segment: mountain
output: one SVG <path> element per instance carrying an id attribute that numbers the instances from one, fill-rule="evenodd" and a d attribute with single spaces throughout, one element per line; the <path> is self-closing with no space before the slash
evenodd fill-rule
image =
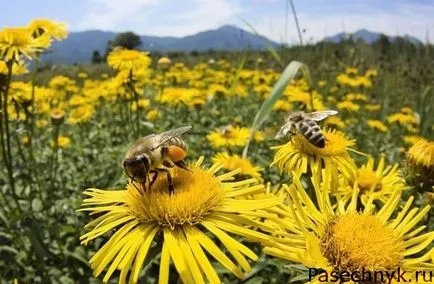
<path id="1" fill-rule="evenodd" d="M 355 41 L 359 40 L 363 40 L 365 42 L 369 44 L 371 44 L 375 42 L 379 39 L 382 34 L 383 33 L 372 32 L 365 29 L 361 29 L 353 33 L 346 33 L 342 32 L 332 36 L 326 37 L 325 37 L 323 41 L 335 43 L 338 43 L 345 39 L 347 39 L 351 36 Z M 423 44 L 420 40 L 415 37 L 407 35 L 400 37 L 406 39 L 412 43 L 415 44 Z M 392 42 L 398 38 L 399 37 L 393 36 L 388 36 L 386 35 L 389 39 Z"/>
<path id="2" fill-rule="evenodd" d="M 278 44 L 262 36 L 259 36 L 231 25 L 226 25 L 217 29 L 204 31 L 193 35 L 182 37 L 141 36 L 142 45 L 139 47 L 144 50 L 164 52 L 171 51 L 205 51 L 210 49 L 217 50 L 225 50 L 230 51 L 246 49 L 261 50 L 266 50 L 268 43 L 277 48 Z M 97 30 L 90 30 L 81 32 L 71 32 L 66 40 L 58 42 L 54 42 L 52 46 L 52 52 L 43 56 L 41 60 L 59 63 L 84 63 L 90 61 L 93 51 L 97 50 L 103 55 L 108 41 L 115 39 L 116 33 Z"/>

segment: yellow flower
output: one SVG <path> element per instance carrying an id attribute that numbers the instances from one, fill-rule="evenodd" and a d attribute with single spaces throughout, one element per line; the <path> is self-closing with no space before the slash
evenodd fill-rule
<path id="1" fill-rule="evenodd" d="M 57 89 L 66 89 L 68 86 L 75 85 L 75 81 L 65 76 L 59 75 L 54 77 L 53 77 L 48 84 L 50 88 Z"/>
<path id="2" fill-rule="evenodd" d="M 202 105 L 206 103 L 206 94 L 195 88 L 185 88 L 169 87 L 164 89 L 163 94 L 156 99 L 160 102 L 172 105 L 184 104 L 188 106 L 193 106 L 198 104 Z"/>
<path id="3" fill-rule="evenodd" d="M 325 139 L 325 148 L 319 148 L 313 145 L 300 134 L 293 135 L 288 143 L 283 145 L 271 147 L 272 149 L 277 151 L 270 166 L 276 165 L 280 170 L 290 173 L 294 171 L 297 176 L 308 173 L 309 168 L 311 172 L 325 167 L 327 181 L 331 180 L 337 182 L 340 173 L 347 179 L 354 179 L 357 166 L 349 155 L 348 150 L 355 151 L 351 147 L 355 145 L 355 140 L 348 139 L 342 132 L 334 130 L 327 130 L 323 132 Z"/>
<path id="4" fill-rule="evenodd" d="M 26 146 L 29 145 L 30 141 L 30 140 L 29 136 L 23 136 L 21 140 L 21 143 Z"/>
<path id="5" fill-rule="evenodd" d="M 258 222 L 257 218 L 267 218 L 266 210 L 280 203 L 280 199 L 265 193 L 264 186 L 256 183 L 255 179 L 233 182 L 233 178 L 240 171 L 234 171 L 219 176 L 215 175 L 222 165 L 215 164 L 209 169 L 201 168 L 202 158 L 196 164 L 188 166 L 190 171 L 177 168 L 170 168 L 175 190 L 173 195 L 169 194 L 166 175 L 159 175 L 152 188 L 144 191 L 129 182 L 125 190 L 111 190 L 89 189 L 84 192 L 89 197 L 84 200 L 82 211 L 87 211 L 100 216 L 84 227 L 90 231 L 81 236 L 82 243 L 86 245 L 90 241 L 114 229 L 117 230 L 90 260 L 90 265 L 96 278 L 108 267 L 102 282 L 108 282 L 114 272 L 120 270 L 119 283 L 125 283 L 129 271 L 129 283 L 137 283 L 148 252 L 157 234 L 163 235 L 160 262 L 159 283 L 169 283 L 170 262 L 173 263 L 183 283 L 220 283 L 219 277 L 208 257 L 212 257 L 225 268 L 240 278 L 252 269 L 246 257 L 257 261 L 257 255 L 249 248 L 234 238 L 231 234 L 240 235 L 251 241 L 269 243 L 269 235 L 253 230 L 250 226 L 265 230 L 269 229 L 267 225 Z M 233 256 L 232 260 L 226 255 L 225 251 Z M 215 240 L 225 249 L 220 249 Z M 254 199 L 248 197 L 256 194 Z"/>
<path id="6" fill-rule="evenodd" d="M 408 166 L 411 175 L 416 175 L 420 178 L 418 178 L 421 182 L 425 182 L 431 185 L 434 185 L 434 142 L 421 139 L 414 145 L 409 149 L 407 154 Z"/>
<path id="7" fill-rule="evenodd" d="M 109 54 L 107 58 L 108 65 L 115 69 L 119 71 L 131 71 L 136 72 L 140 70 L 144 70 L 148 68 L 152 61 L 147 52 L 143 52 L 135 50 L 120 49 L 116 49 Z"/>
<path id="8" fill-rule="evenodd" d="M 418 119 L 417 118 L 414 114 L 395 113 L 388 116 L 387 119 L 389 123 L 398 123 L 404 125 L 418 125 L 419 123 Z"/>
<path id="9" fill-rule="evenodd" d="M 26 57 L 29 59 L 36 57 L 36 54 L 46 48 L 50 45 L 50 41 L 48 37 L 44 36 L 36 39 L 32 37 L 29 28 L 5 28 L 2 30 L 0 30 L 0 60 L 2 57 L 5 62 L 12 60 L 19 62 L 22 56 Z"/>
<path id="10" fill-rule="evenodd" d="M 250 133 L 250 129 L 245 127 L 233 126 L 229 125 L 216 130 L 208 134 L 207 137 L 208 140 L 214 148 L 218 148 L 226 146 L 229 147 L 242 146 L 246 146 Z M 255 139 L 260 141 L 263 140 L 263 135 L 261 138 L 261 133 L 257 131 Z"/>
<path id="11" fill-rule="evenodd" d="M 364 76 L 368 78 L 373 78 L 377 77 L 378 73 L 376 69 L 369 69 L 366 71 Z"/>
<path id="12" fill-rule="evenodd" d="M 411 146 L 415 145 L 419 140 L 421 140 L 428 141 L 425 138 L 417 135 L 405 135 L 407 136 L 403 136 L 403 139 L 405 143 L 410 145 Z"/>
<path id="13" fill-rule="evenodd" d="M 42 128 L 48 125 L 48 121 L 45 119 L 39 119 L 41 120 L 37 120 L 36 123 L 36 127 L 38 128 Z"/>
<path id="14" fill-rule="evenodd" d="M 356 104 L 351 101 L 342 101 L 337 104 L 337 108 L 340 109 L 349 111 L 353 111 L 355 112 L 359 111 L 360 107 L 360 106 Z"/>
<path id="15" fill-rule="evenodd" d="M 66 24 L 57 22 L 47 19 L 34 19 L 29 23 L 28 28 L 34 37 L 38 37 L 47 35 L 52 38 L 56 40 L 61 40 L 66 38 L 68 34 L 66 26 Z"/>
<path id="16" fill-rule="evenodd" d="M 30 73 L 29 72 L 24 62 L 20 60 L 13 65 L 12 70 L 12 75 L 18 75 Z M 9 71 L 6 62 L 0 60 L 0 74 L 1 74 L 7 75 Z"/>
<path id="17" fill-rule="evenodd" d="M 387 132 L 388 129 L 386 125 L 382 122 L 378 120 L 368 120 L 367 122 L 368 126 L 372 128 L 373 129 L 377 130 L 381 132 Z"/>
<path id="18" fill-rule="evenodd" d="M 356 178 L 348 181 L 344 180 L 340 186 L 337 194 L 342 196 L 341 199 L 345 202 L 351 199 L 353 193 L 356 189 L 360 194 L 360 198 L 363 204 L 367 204 L 369 199 L 379 200 L 383 203 L 386 203 L 389 198 L 396 192 L 401 192 L 406 189 L 406 185 L 404 179 L 402 178 L 398 169 L 398 164 L 391 166 L 390 165 L 386 166 L 385 161 L 385 156 L 381 154 L 381 156 L 376 169 L 374 169 L 374 159 L 369 156 L 367 163 L 358 169 Z"/>
<path id="19" fill-rule="evenodd" d="M 350 93 L 345 96 L 345 100 L 350 101 L 354 101 L 354 100 L 358 101 L 362 101 L 364 102 L 368 101 L 368 97 L 366 95 L 358 93 Z"/>
<path id="20" fill-rule="evenodd" d="M 288 111 L 292 110 L 292 106 L 290 102 L 286 100 L 277 100 L 275 104 L 273 106 L 273 110 L 280 110 L 288 112 Z"/>
<path id="21" fill-rule="evenodd" d="M 372 277 L 375 271 L 390 272 L 399 269 L 410 274 L 416 271 L 429 271 L 434 269 L 431 257 L 434 252 L 434 248 L 429 249 L 429 245 L 434 241 L 434 232 L 420 234 L 427 226 L 416 226 L 424 217 L 430 209 L 429 205 L 422 209 L 416 208 L 411 209 L 411 205 L 414 200 L 413 196 L 400 208 L 400 193 L 396 191 L 378 211 L 374 211 L 377 206 L 370 199 L 362 210 L 357 207 L 358 193 L 356 189 L 353 193 L 351 199 L 347 204 L 339 200 L 335 203 L 328 192 L 332 191 L 326 185 L 321 188 L 319 174 L 315 173 L 312 179 L 315 195 L 313 200 L 309 197 L 299 180 L 295 178 L 293 185 L 287 189 L 290 199 L 288 206 L 282 206 L 281 218 L 277 219 L 280 230 L 276 229 L 276 235 L 280 232 L 281 236 L 274 239 L 280 244 L 264 247 L 264 253 L 317 269 L 318 275 L 309 283 L 331 283 L 325 272 L 330 277 L 332 271 L 339 272 L 345 271 L 350 273 L 370 272 Z M 374 283 L 373 278 L 365 279 L 365 283 Z M 324 269 L 325 273 L 319 274 L 320 270 Z M 351 281 L 347 283 L 357 283 Z"/>
<path id="22" fill-rule="evenodd" d="M 148 99 L 140 99 L 138 100 L 138 104 L 135 102 L 133 102 L 131 106 L 131 110 L 134 112 L 137 111 L 137 106 L 142 109 L 146 109 L 150 104 L 150 100 Z"/>
<path id="23" fill-rule="evenodd" d="M 238 155 L 230 155 L 225 152 L 216 154 L 213 158 L 213 162 L 218 164 L 222 164 L 224 169 L 231 171 L 235 170 L 240 169 L 239 175 L 248 176 L 261 180 L 261 175 L 259 172 L 263 169 L 253 165 L 249 160 L 242 157 Z"/>
<path id="24" fill-rule="evenodd" d="M 357 75 L 358 73 L 358 69 L 354 67 L 350 67 L 346 69 L 345 73 L 352 75 Z"/>
<path id="25" fill-rule="evenodd" d="M 51 115 L 51 120 L 54 126 L 55 125 L 60 125 L 64 122 L 65 112 L 63 110 L 56 108 L 52 110 L 51 109 L 50 117 Z"/>
<path id="26" fill-rule="evenodd" d="M 337 116 L 330 116 L 325 120 L 324 124 L 326 127 L 330 127 L 340 129 L 344 129 L 346 126 L 345 122 L 339 117 Z"/>
<path id="27" fill-rule="evenodd" d="M 59 136 L 57 139 L 57 145 L 59 148 L 63 148 L 68 147 L 71 141 L 70 138 L 69 138 L 65 136 Z M 52 147 L 56 147 L 56 145 L 55 141 L 51 141 L 51 145 Z"/>
<path id="28" fill-rule="evenodd" d="M 92 117 L 94 112 L 94 108 L 92 106 L 88 105 L 82 105 L 72 109 L 68 119 L 68 123 L 73 124 L 81 123 L 87 121 Z"/>
<path id="29" fill-rule="evenodd" d="M 88 74 L 83 72 L 79 72 L 81 73 L 78 73 L 78 77 L 82 79 L 84 79 L 88 78 Z"/>
<path id="30" fill-rule="evenodd" d="M 364 106 L 365 110 L 370 111 L 377 111 L 381 109 L 381 105 L 377 104 L 368 104 Z"/>
<path id="31" fill-rule="evenodd" d="M 151 110 L 147 113 L 146 118 L 147 120 L 152 121 L 156 120 L 156 119 L 160 118 L 161 114 L 158 110 Z"/>
<path id="32" fill-rule="evenodd" d="M 320 87 L 324 87 L 327 86 L 327 81 L 323 80 L 319 81 L 318 80 L 318 84 Z"/>
<path id="33" fill-rule="evenodd" d="M 171 63 L 171 60 L 167 57 L 162 57 L 158 59 L 157 64 L 159 66 L 163 68 L 167 68 Z"/>

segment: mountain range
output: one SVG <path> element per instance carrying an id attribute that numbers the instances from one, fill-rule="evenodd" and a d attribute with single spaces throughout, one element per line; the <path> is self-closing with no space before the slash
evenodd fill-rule
<path id="1" fill-rule="evenodd" d="M 324 38 L 324 41 L 336 43 L 340 42 L 345 39 L 347 39 L 351 36 L 353 40 L 362 40 L 370 45 L 380 39 L 381 33 L 372 32 L 365 29 L 361 29 L 353 33 L 346 33 L 342 32 L 332 36 Z M 415 37 L 407 35 L 401 37 L 405 39 L 406 39 L 412 43 L 415 44 L 423 44 L 420 40 Z M 395 36 L 387 36 L 392 42 L 398 38 Z"/>
<path id="2" fill-rule="evenodd" d="M 230 51 L 246 49 L 257 50 L 265 50 L 269 44 L 276 48 L 279 44 L 270 40 L 265 37 L 257 35 L 234 26 L 226 25 L 217 29 L 200 32 L 196 34 L 182 37 L 140 36 L 142 44 L 139 48 L 144 50 L 164 52 L 171 51 L 204 51 L 212 49 L 215 50 L 226 50 Z M 66 40 L 58 42 L 54 42 L 52 46 L 52 52 L 43 56 L 42 60 L 60 63 L 81 63 L 90 61 L 93 51 L 97 50 L 103 55 L 109 41 L 115 39 L 116 33 L 97 30 L 90 30 L 81 32 L 71 32 Z"/>
<path id="3" fill-rule="evenodd" d="M 196 34 L 182 37 L 141 36 L 142 45 L 139 48 L 144 50 L 164 52 L 171 51 L 191 51 L 222 50 L 230 51 L 246 49 L 257 50 L 264 50 L 270 45 L 278 48 L 280 44 L 269 39 L 230 25 L 226 25 L 217 29 L 200 32 Z M 74 63 L 85 63 L 90 62 L 93 51 L 97 50 L 103 55 L 109 41 L 115 39 L 116 33 L 112 32 L 96 30 L 90 30 L 79 32 L 71 32 L 66 40 L 53 43 L 50 53 L 43 55 L 42 60 L 57 63 L 71 64 Z M 380 38 L 381 34 L 362 29 L 350 35 L 356 40 L 362 39 L 369 44 L 374 42 Z M 336 43 L 351 36 L 347 33 L 340 33 L 333 36 L 327 37 L 323 40 Z M 406 39 L 415 44 L 422 44 L 418 39 L 410 36 L 405 36 Z M 397 38 L 388 36 L 392 41 Z"/>

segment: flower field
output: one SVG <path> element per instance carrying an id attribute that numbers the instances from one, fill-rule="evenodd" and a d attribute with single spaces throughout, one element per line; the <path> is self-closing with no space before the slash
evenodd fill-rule
<path id="1" fill-rule="evenodd" d="M 434 173 L 433 45 L 416 46 L 405 42 L 395 42 L 386 49 L 381 43 L 370 45 L 350 41 L 338 44 L 320 44 L 266 51 L 212 52 L 198 56 L 161 54 L 115 47 L 102 64 L 48 67 L 39 59 L 54 43 L 69 36 L 64 25 L 50 20 L 33 20 L 27 27 L 3 28 L 0 32 L 0 143 L 1 148 L 0 197 L 0 283 L 259 283 L 334 283 L 325 277 L 332 272 L 379 271 L 407 271 L 407 279 L 419 283 L 433 283 L 414 272 L 434 270 Z M 163 143 L 147 151 L 157 151 L 163 144 L 161 171 L 151 172 L 158 166 L 135 156 L 133 160 L 143 162 L 144 182 L 126 173 L 126 153 L 138 138 L 183 127 L 193 126 L 181 136 L 188 149 Z M 318 122 L 325 140 L 325 147 L 316 147 L 298 130 L 280 139 L 274 139 L 289 113 L 297 111 L 308 113 L 335 109 L 339 113 Z M 309 268 L 324 272 L 309 279 Z M 374 283 L 373 279 L 362 279 L 367 283 Z"/>

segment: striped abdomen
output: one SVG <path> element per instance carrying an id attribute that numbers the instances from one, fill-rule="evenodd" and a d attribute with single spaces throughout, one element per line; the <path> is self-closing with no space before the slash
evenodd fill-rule
<path id="1" fill-rule="evenodd" d="M 317 123 L 311 120 L 303 120 L 301 121 L 296 123 L 295 125 L 297 129 L 310 143 L 319 148 L 324 148 L 325 146 L 325 141 L 324 136 L 320 128 Z"/>

